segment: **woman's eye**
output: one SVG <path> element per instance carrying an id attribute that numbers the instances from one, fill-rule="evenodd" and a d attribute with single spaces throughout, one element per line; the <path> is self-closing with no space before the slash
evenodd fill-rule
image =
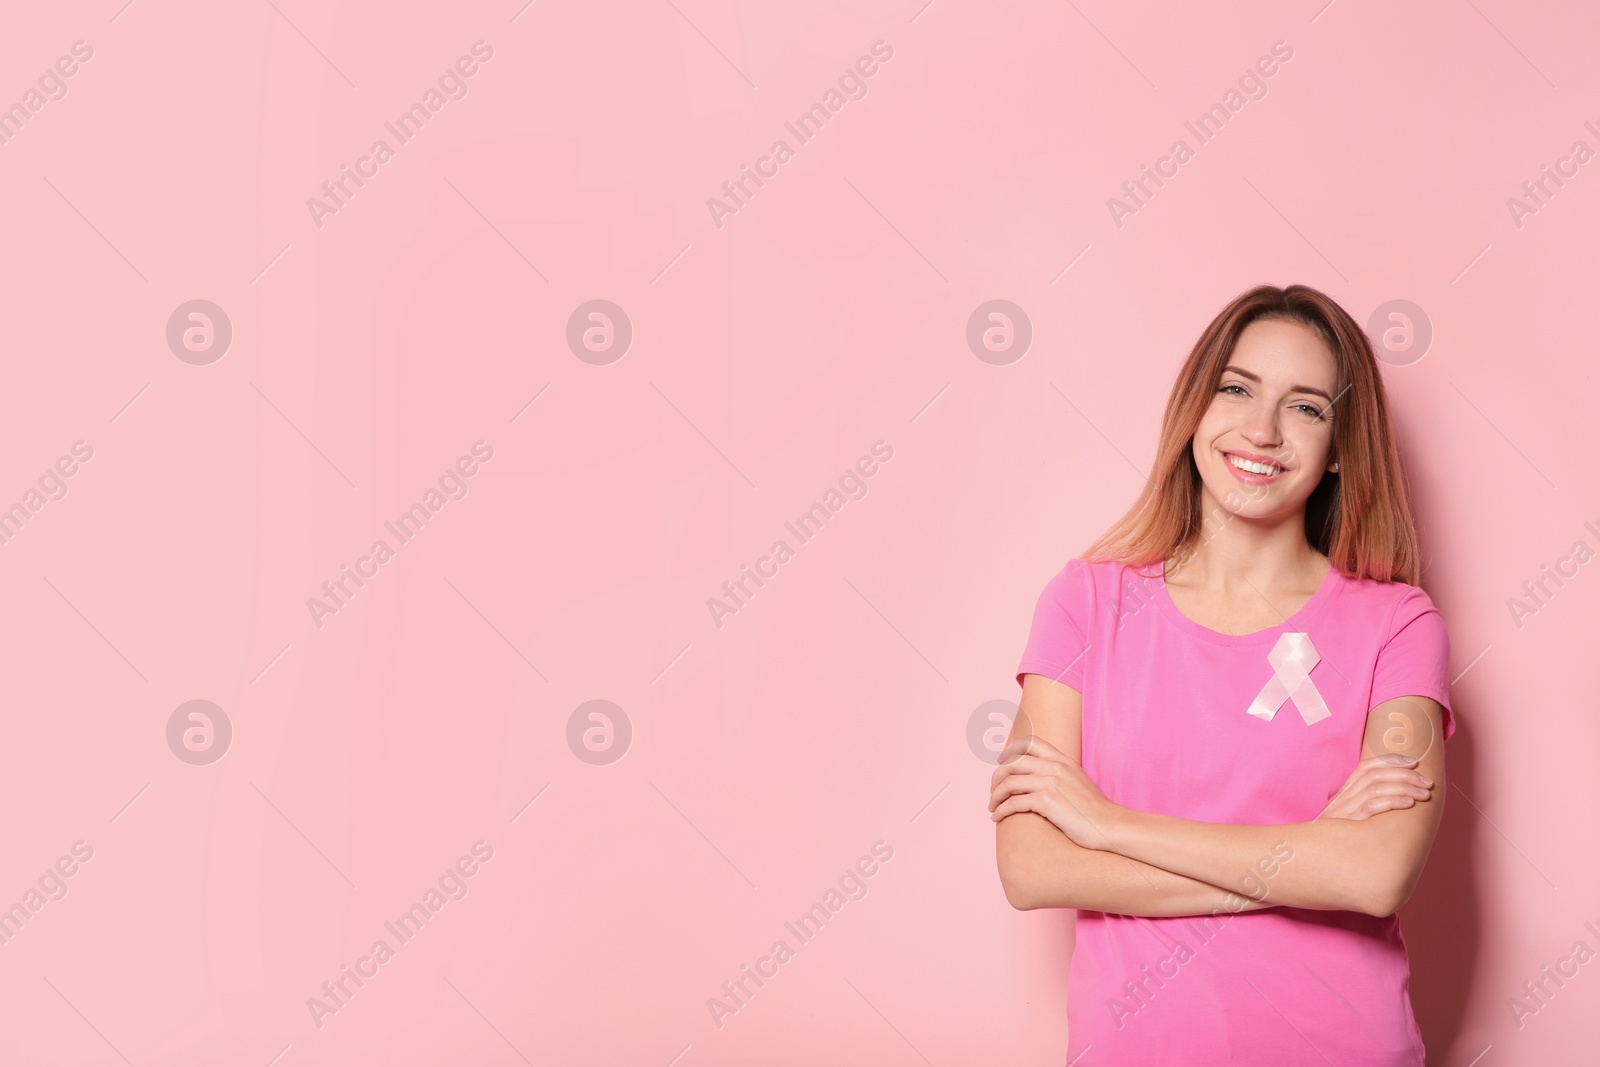
<path id="1" fill-rule="evenodd" d="M 1322 412 L 1311 404 L 1302 404 L 1296 406 L 1298 410 L 1304 411 L 1312 418 L 1321 420 Z"/>
<path id="2" fill-rule="evenodd" d="M 1219 388 L 1218 392 L 1226 393 L 1230 390 L 1237 390 L 1240 392 L 1231 395 L 1243 395 L 1245 392 L 1244 388 L 1236 383 L 1230 383 Z"/>

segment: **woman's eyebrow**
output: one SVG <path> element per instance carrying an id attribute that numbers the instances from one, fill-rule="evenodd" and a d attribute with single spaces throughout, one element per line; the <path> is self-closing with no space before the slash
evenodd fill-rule
<path id="1" fill-rule="evenodd" d="M 1320 396 L 1332 403 L 1334 398 L 1323 389 L 1301 385 L 1290 386 L 1289 392 L 1295 392 L 1308 393 Z M 1231 364 L 1223 369 L 1223 373 L 1233 373 L 1257 383 L 1262 381 L 1259 375 Z"/>

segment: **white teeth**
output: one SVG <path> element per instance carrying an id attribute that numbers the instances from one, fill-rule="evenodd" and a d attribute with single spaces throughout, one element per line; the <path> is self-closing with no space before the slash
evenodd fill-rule
<path id="1" fill-rule="evenodd" d="M 1280 472 L 1281 468 L 1275 466 L 1253 462 L 1230 454 L 1227 459 L 1234 466 L 1250 472 L 1265 475 L 1275 475 Z"/>

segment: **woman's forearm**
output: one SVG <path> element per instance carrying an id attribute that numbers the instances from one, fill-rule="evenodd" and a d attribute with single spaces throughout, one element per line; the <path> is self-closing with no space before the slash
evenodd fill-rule
<path id="1" fill-rule="evenodd" d="M 1391 862 L 1372 837 L 1372 820 L 1327 819 L 1282 825 L 1242 825 L 1204 822 L 1120 808 L 1101 822 L 1109 851 L 1203 881 L 1237 878 L 1241 871 L 1258 870 L 1270 904 L 1318 910 L 1347 910 L 1375 914 L 1385 913 L 1377 892 L 1385 882 Z"/>
<path id="2" fill-rule="evenodd" d="M 1042 816 L 1027 811 L 1008 816 L 997 825 L 998 861 L 1008 899 L 1019 909 L 1052 908 L 1081 908 L 1132 916 L 1159 917 L 1212 914 L 1256 910 L 1274 905 L 1251 898 L 1263 896 L 1258 883 L 1251 881 L 1249 869 L 1232 879 L 1237 891 L 1111 852 L 1080 847 Z"/>

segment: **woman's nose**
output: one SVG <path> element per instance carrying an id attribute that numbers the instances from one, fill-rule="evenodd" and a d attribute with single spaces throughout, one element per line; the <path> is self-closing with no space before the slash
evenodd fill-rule
<path id="1" fill-rule="evenodd" d="M 1274 446 L 1280 443 L 1278 422 L 1274 411 L 1258 409 L 1251 414 L 1245 430 L 1246 434 L 1258 447 L 1265 448 Z"/>

